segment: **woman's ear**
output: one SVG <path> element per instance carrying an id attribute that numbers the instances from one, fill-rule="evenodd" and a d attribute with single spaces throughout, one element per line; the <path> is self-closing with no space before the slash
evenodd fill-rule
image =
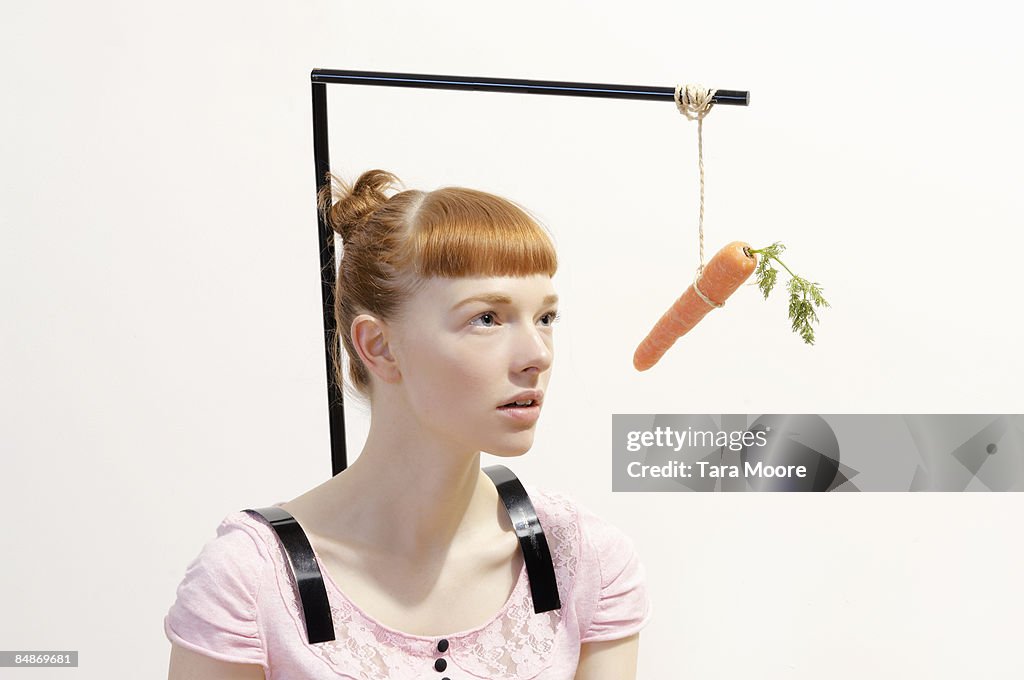
<path id="1" fill-rule="evenodd" d="M 382 380 L 388 383 L 395 383 L 399 381 L 401 374 L 397 362 L 390 351 L 389 340 L 391 329 L 381 320 L 371 315 L 365 314 L 359 314 L 353 320 L 351 329 L 353 345 L 367 369 Z"/>

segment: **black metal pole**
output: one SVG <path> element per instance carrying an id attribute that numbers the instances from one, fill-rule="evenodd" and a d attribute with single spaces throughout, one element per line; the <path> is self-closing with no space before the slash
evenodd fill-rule
<path id="1" fill-rule="evenodd" d="M 509 92 L 535 94 L 675 101 L 675 87 L 639 86 L 630 85 L 477 77 L 344 70 L 314 69 L 311 74 L 312 82 L 370 85 L 419 88 Z M 715 104 L 738 105 L 749 106 L 749 92 L 736 90 L 718 90 L 711 100 Z"/>
<path id="2" fill-rule="evenodd" d="M 332 346 L 338 340 L 335 336 L 336 324 L 334 313 L 335 257 L 335 244 L 333 230 L 318 210 L 318 234 L 325 351 L 326 357 L 332 468 L 332 476 L 344 470 L 347 464 L 343 390 L 335 379 Z M 327 178 L 329 167 L 328 127 L 325 84 L 313 82 L 312 88 L 313 138 L 317 194 L 329 182 Z"/>
<path id="3" fill-rule="evenodd" d="M 314 153 L 317 192 L 326 184 L 329 168 L 328 127 L 325 84 L 346 84 L 417 88 L 464 90 L 666 101 L 675 102 L 675 87 L 667 87 L 537 80 L 347 70 L 313 69 L 311 73 Z M 319 247 L 327 371 L 332 468 L 334 476 L 347 468 L 347 453 L 345 433 L 343 390 L 334 379 L 334 364 L 331 354 L 332 335 L 336 330 L 334 315 L 335 252 L 333 230 L 318 213 Z M 712 99 L 713 104 L 749 106 L 749 91 L 718 89 Z"/>

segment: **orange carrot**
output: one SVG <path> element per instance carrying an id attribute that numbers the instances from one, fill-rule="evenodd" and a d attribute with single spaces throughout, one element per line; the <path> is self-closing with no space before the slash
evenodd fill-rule
<path id="1" fill-rule="evenodd" d="M 644 371 L 652 367 L 676 341 L 680 337 L 691 329 L 713 308 L 698 295 L 691 284 L 664 314 L 637 348 L 632 362 L 637 371 Z M 750 252 L 748 243 L 734 241 L 723 247 L 705 267 L 697 284 L 703 294 L 713 302 L 721 304 L 751 275 L 757 264 L 757 258 Z"/>

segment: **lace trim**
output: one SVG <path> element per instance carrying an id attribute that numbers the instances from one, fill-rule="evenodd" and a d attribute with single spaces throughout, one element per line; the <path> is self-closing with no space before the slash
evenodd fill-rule
<path id="1" fill-rule="evenodd" d="M 334 671 L 357 677 L 370 677 L 382 680 L 403 680 L 424 675 L 426 670 L 433 670 L 431 660 L 442 657 L 466 672 L 487 680 L 527 680 L 535 677 L 553 662 L 556 638 L 562 618 L 561 609 L 535 614 L 528 579 L 523 572 L 505 607 L 492 621 L 477 629 L 449 636 L 412 636 L 387 628 L 365 614 L 325 578 L 337 640 L 307 646 L 308 650 Z M 575 507 L 571 500 L 558 493 L 533 489 L 528 491 L 544 530 L 554 564 L 556 580 L 563 608 L 570 605 L 579 557 L 579 530 Z M 245 513 L 240 513 L 242 520 L 257 525 L 264 539 L 277 544 L 277 549 L 270 549 L 282 599 L 292 616 L 299 638 L 306 640 L 296 587 L 290 575 L 283 549 L 271 528 Z M 442 654 L 435 648 L 439 639 L 449 640 L 449 649 Z"/>

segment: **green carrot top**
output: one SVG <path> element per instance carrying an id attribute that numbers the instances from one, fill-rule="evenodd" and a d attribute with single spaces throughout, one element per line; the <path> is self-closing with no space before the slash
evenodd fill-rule
<path id="1" fill-rule="evenodd" d="M 823 297 L 818 283 L 809 281 L 794 274 L 778 257 L 786 248 L 780 241 L 760 249 L 748 249 L 750 253 L 761 254 L 755 272 L 756 282 L 766 300 L 776 281 L 778 271 L 770 265 L 770 260 L 776 260 L 792 277 L 788 283 L 789 297 L 789 317 L 792 322 L 792 330 L 800 335 L 807 344 L 814 344 L 814 334 L 811 322 L 818 322 L 818 317 L 813 308 L 820 306 L 831 307 Z"/>

